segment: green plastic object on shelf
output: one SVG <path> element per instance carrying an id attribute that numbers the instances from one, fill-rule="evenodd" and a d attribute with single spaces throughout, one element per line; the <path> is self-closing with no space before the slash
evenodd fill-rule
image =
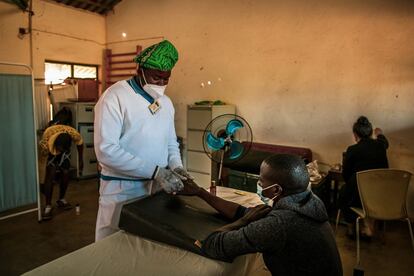
<path id="1" fill-rule="evenodd" d="M 195 105 L 225 105 L 226 103 L 220 100 L 211 101 L 207 100 L 205 100 L 201 101 L 195 102 Z"/>

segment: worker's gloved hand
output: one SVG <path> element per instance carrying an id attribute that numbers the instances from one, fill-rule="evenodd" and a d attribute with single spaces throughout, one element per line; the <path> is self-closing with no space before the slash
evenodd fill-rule
<path id="1" fill-rule="evenodd" d="M 159 167 L 157 172 L 154 178 L 157 183 L 162 187 L 165 192 L 170 193 L 174 193 L 179 191 L 183 189 L 184 185 L 182 181 L 180 176 L 176 173 L 168 169 Z"/>
<path id="2" fill-rule="evenodd" d="M 194 180 L 194 178 L 182 167 L 178 167 L 173 170 L 176 174 L 178 174 L 182 181 L 190 180 Z"/>

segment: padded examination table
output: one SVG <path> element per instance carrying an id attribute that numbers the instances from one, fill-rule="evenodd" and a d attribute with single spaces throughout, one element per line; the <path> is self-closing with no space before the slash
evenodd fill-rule
<path id="1" fill-rule="evenodd" d="M 193 243 L 197 240 L 202 240 L 215 230 L 229 223 L 226 219 L 201 199 L 195 196 L 175 196 L 161 192 L 143 199 L 138 200 L 123 206 L 120 218 L 119 228 L 133 234 L 149 239 L 161 242 L 188 250 L 198 254 L 203 255 L 199 247 Z"/>
<path id="2" fill-rule="evenodd" d="M 97 242 L 73 252 L 24 274 L 28 276 L 69 275 L 135 275 L 198 275 L 271 275 L 264 268 L 263 261 L 260 254 L 250 254 L 237 257 L 232 263 L 227 263 L 202 257 L 190 251 L 147 239 L 120 231 Z M 255 194 L 244 192 L 240 195 L 238 191 L 229 188 L 217 187 L 217 194 L 222 197 L 231 200 L 248 207 L 260 204 L 260 200 Z"/>
<path id="3" fill-rule="evenodd" d="M 57 275 L 62 276 L 70 275 L 85 276 L 112 276 L 116 275 L 123 276 L 141 276 L 152 275 L 156 276 L 161 275 L 176 276 L 186 275 L 191 276 L 214 275 L 256 275 L 253 271 L 258 270 L 257 264 L 261 262 L 261 258 L 259 254 L 253 254 L 241 256 L 237 258 L 231 263 L 227 263 L 205 258 L 188 251 L 151 241 L 120 231 L 97 242 L 69 254 L 37 268 L 23 275 L 26 276 L 53 276 Z"/>

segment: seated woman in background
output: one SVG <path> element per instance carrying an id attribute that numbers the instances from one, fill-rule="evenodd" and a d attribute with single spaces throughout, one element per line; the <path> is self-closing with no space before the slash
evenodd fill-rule
<path id="1" fill-rule="evenodd" d="M 373 131 L 372 126 L 368 119 L 364 116 L 360 116 L 353 126 L 353 132 L 356 143 L 348 147 L 344 156 L 343 163 L 343 177 L 346 183 L 340 194 L 339 203 L 339 207 L 342 211 L 344 218 L 348 223 L 348 235 L 354 236 L 355 227 L 354 226 L 357 215 L 349 207 L 361 207 L 361 203 L 358 190 L 356 176 L 357 172 L 371 169 L 388 168 L 388 161 L 386 151 L 388 147 L 388 142 L 381 129 L 377 128 Z M 361 231 L 363 236 L 372 236 L 372 230 L 365 220 L 365 228 Z M 372 138 L 373 132 L 375 136 L 377 138 Z"/>
<path id="2" fill-rule="evenodd" d="M 273 275 L 326 275 L 335 276 L 342 275 L 342 266 L 337 247 L 324 205 L 321 200 L 308 189 L 309 177 L 307 169 L 302 159 L 296 155 L 278 154 L 268 158 L 261 163 L 259 184 L 263 189 L 262 195 L 273 201 L 273 206 L 259 205 L 253 208 L 247 208 L 212 195 L 191 181 L 185 181 L 184 190 L 179 193 L 189 195 L 196 195 L 204 200 L 222 214 L 233 222 L 218 229 L 207 237 L 199 245 L 205 254 L 216 259 L 229 261 L 240 255 L 258 252 L 263 253 L 263 258 L 267 267 Z"/>

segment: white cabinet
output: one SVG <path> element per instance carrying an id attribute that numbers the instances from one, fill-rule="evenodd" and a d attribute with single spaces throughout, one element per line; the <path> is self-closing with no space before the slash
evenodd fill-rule
<path id="1" fill-rule="evenodd" d="M 211 121 L 218 116 L 225 114 L 236 114 L 236 107 L 233 105 L 189 105 L 187 108 L 187 171 L 194 177 L 197 184 L 205 188 L 210 186 L 212 174 L 212 162 L 203 149 L 203 139 L 204 130 Z"/>
<path id="2" fill-rule="evenodd" d="M 76 146 L 72 146 L 71 155 L 71 166 L 76 168 L 76 173 L 77 177 L 91 177 L 97 175 L 97 159 L 95 155 L 94 148 L 94 129 L 93 125 L 94 119 L 94 107 L 95 103 L 91 102 L 64 102 L 60 104 L 60 108 L 66 107 L 71 110 L 73 118 L 72 125 L 81 135 L 83 139 L 84 143 L 83 154 L 83 161 L 84 165 L 83 172 L 82 176 L 79 175 L 79 171 L 78 154 Z"/>

